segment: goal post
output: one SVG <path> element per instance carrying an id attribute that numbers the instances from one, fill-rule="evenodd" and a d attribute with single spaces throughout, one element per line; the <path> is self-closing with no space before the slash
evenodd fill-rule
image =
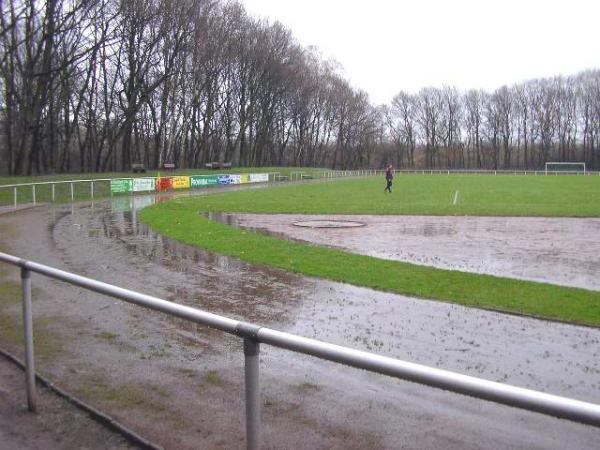
<path id="1" fill-rule="evenodd" d="M 549 173 L 554 174 L 560 174 L 558 173 L 567 174 L 586 174 L 586 169 L 585 162 L 545 162 L 545 174 L 548 175 Z"/>

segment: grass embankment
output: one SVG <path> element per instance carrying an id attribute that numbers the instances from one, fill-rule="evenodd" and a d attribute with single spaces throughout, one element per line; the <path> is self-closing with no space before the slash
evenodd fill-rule
<path id="1" fill-rule="evenodd" d="M 322 172 L 327 169 L 289 167 L 236 167 L 238 168 L 213 170 L 203 169 L 191 169 L 172 171 L 158 171 L 154 170 L 143 173 L 120 172 L 98 173 L 69 174 L 42 176 L 26 176 L 0 177 L 0 186 L 18 184 L 53 182 L 77 180 L 91 180 L 119 178 L 156 177 L 160 172 L 160 176 L 182 176 L 211 174 L 215 175 L 223 173 L 231 174 L 240 173 L 278 173 L 284 176 L 290 176 L 290 173 L 300 171 L 308 173 Z M 91 190 L 90 183 L 74 183 L 74 201 L 90 200 Z M 70 184 L 55 184 L 55 197 L 57 202 L 71 202 Z M 36 202 L 50 202 L 52 197 L 51 185 L 36 186 Z M 99 181 L 94 184 L 94 198 L 99 199 L 110 196 L 109 183 Z M 30 203 L 34 200 L 31 187 L 18 187 L 17 194 L 19 204 Z M 14 193 L 12 188 L 0 188 L 0 205 L 12 205 L 14 201 Z"/>
<path id="2" fill-rule="evenodd" d="M 592 216 L 600 215 L 600 181 L 582 177 L 556 177 L 558 185 L 545 178 L 468 176 L 464 177 L 412 177 L 396 177 L 394 195 L 384 195 L 381 179 L 345 180 L 321 184 L 286 186 L 255 191 L 235 192 L 171 201 L 142 210 L 139 217 L 157 231 L 185 243 L 201 247 L 207 250 L 236 257 L 253 264 L 266 265 L 302 274 L 418 297 L 447 301 L 463 305 L 529 315 L 600 327 L 600 292 L 463 272 L 445 270 L 374 258 L 333 249 L 297 243 L 234 228 L 211 221 L 199 215 L 199 211 L 259 212 L 279 213 L 453 214 Z M 455 190 L 463 192 L 462 202 L 452 205 Z"/>

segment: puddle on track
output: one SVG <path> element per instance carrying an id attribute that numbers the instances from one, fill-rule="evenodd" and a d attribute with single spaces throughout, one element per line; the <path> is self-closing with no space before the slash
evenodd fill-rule
<path id="1" fill-rule="evenodd" d="M 447 217 L 425 216 L 307 215 L 278 214 L 274 215 L 256 214 L 213 214 L 213 219 L 236 227 L 252 229 L 281 238 L 340 248 L 350 251 L 379 258 L 397 260 L 441 268 L 545 282 L 600 291 L 600 219 L 505 217 Z M 300 228 L 293 225 L 298 221 L 331 219 L 357 221 L 367 225 L 359 228 L 333 229 Z"/>
<path id="2" fill-rule="evenodd" d="M 291 274 L 249 264 L 186 246 L 154 233 L 137 220 L 138 209 L 161 198 L 144 196 L 80 205 L 26 211 L 0 219 L 14 225 L 18 234 L 7 242 L 0 237 L 3 248 L 21 256 L 152 295 L 278 329 L 462 373 L 600 403 L 600 330 L 540 321 L 425 300 L 419 300 Z M 266 448 L 397 448 L 400 442 L 407 448 L 565 448 L 593 448 L 598 436 L 598 430 L 407 383 L 263 346 L 261 368 Z M 226 411 L 229 401 L 241 412 L 241 349 L 237 340 L 186 325 L 182 335 L 210 348 L 206 351 L 175 345 L 164 355 L 156 357 L 163 370 L 150 371 L 141 361 L 106 363 L 111 353 L 102 358 L 88 349 L 71 348 L 86 366 L 109 364 L 114 376 L 145 378 L 151 372 L 153 381 L 163 386 L 181 385 L 172 402 L 190 407 L 178 412 L 192 421 L 220 421 L 213 433 L 224 433 L 224 447 L 239 447 L 240 416 Z M 81 301 L 70 300 L 68 312 L 93 327 L 119 327 L 126 345 L 142 347 L 143 355 L 152 354 L 169 337 L 171 341 L 183 322 L 128 307 L 92 293 L 86 293 L 35 277 L 34 287 L 48 293 L 38 307 L 56 315 L 77 292 Z M 202 404 L 188 405 L 189 387 L 179 378 L 168 377 L 168 370 L 190 361 L 207 365 L 209 360 L 234 387 Z M 153 423 L 138 419 L 143 430 L 164 440 L 169 431 L 153 429 Z M 176 447 L 189 445 L 178 441 L 165 441 Z M 190 431 L 190 449 L 198 436 Z M 140 335 L 149 335 L 150 343 L 140 342 Z M 208 447 L 219 444 L 205 437 Z M 81 336 L 77 345 L 86 346 Z"/>

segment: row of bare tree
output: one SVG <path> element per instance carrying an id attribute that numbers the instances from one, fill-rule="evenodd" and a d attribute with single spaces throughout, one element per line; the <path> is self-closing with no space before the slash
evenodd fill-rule
<path id="1" fill-rule="evenodd" d="M 575 76 L 533 80 L 510 87 L 503 86 L 491 93 L 475 89 L 462 94 L 454 88 L 424 88 L 416 96 L 402 92 L 395 96 L 390 106 L 383 108 L 387 132 L 393 144 L 387 150 L 387 157 L 401 167 L 423 166 L 429 168 L 485 168 L 490 169 L 539 168 L 549 161 L 572 161 L 587 162 L 592 169 L 600 167 L 600 70 L 582 72 Z"/>
<path id="2" fill-rule="evenodd" d="M 133 162 L 157 169 L 170 162 L 181 168 L 201 167 L 209 161 L 230 161 L 240 165 L 296 165 L 341 168 L 378 167 L 389 161 L 401 167 L 495 168 L 536 167 L 548 160 L 584 160 L 596 168 L 600 160 L 600 72 L 586 72 L 575 77 L 533 81 L 489 94 L 477 90 L 463 94 L 452 88 L 427 88 L 414 95 L 399 93 L 389 106 L 374 107 L 365 93 L 351 87 L 334 62 L 325 61 L 315 49 L 300 46 L 285 26 L 250 17 L 238 2 L 223 0 L 0 0 L 0 172 L 19 174 L 129 170 Z"/>
<path id="3" fill-rule="evenodd" d="M 342 167 L 369 165 L 379 115 L 364 93 L 352 89 L 333 64 L 322 60 L 315 50 L 302 48 L 284 26 L 250 18 L 239 3 L 214 0 L 0 0 L 2 11 L 0 39 L 2 162 L 10 174 L 82 171 L 128 170 L 133 162 L 157 169 L 167 162 L 183 167 L 197 167 L 211 161 L 231 161 L 245 165 L 332 165 Z"/>

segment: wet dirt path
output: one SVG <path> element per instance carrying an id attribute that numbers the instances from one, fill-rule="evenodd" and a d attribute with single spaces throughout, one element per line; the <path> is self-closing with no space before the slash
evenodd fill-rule
<path id="1" fill-rule="evenodd" d="M 546 322 L 373 291 L 257 267 L 176 243 L 155 234 L 137 221 L 137 208 L 155 201 L 154 197 L 135 197 L 84 205 L 37 209 L 0 217 L 0 249 L 131 289 L 263 325 L 361 349 L 507 383 L 600 403 L 600 330 Z M 38 368 L 63 386 L 110 413 L 146 437 L 170 448 L 243 448 L 243 361 L 240 340 L 36 276 L 33 277 L 35 325 L 39 338 L 54 344 L 37 352 Z M 262 346 L 261 363 L 264 448 L 595 448 L 600 437 L 599 430 L 415 385 Z M 18 318 L 18 303 L 3 309 Z M 21 348 L 9 342 L 15 352 Z"/>
<path id="2" fill-rule="evenodd" d="M 44 388 L 38 389 L 37 404 L 43 414 L 30 414 L 23 405 L 24 395 L 23 371 L 10 361 L 0 355 L 0 448 L 8 450 L 44 450 L 48 449 L 59 450 L 68 450 L 76 448 L 83 448 L 91 450 L 100 450 L 109 448 L 117 450 L 135 449 L 140 448 L 128 443 L 125 439 L 92 419 L 85 413 L 79 410 L 65 400 Z"/>
<path id="3" fill-rule="evenodd" d="M 595 290 L 600 290 L 600 219 L 500 217 L 377 216 L 371 215 L 320 215 L 212 214 L 215 220 L 245 228 L 250 228 L 281 237 L 341 248 L 349 251 L 379 258 L 396 260 L 447 269 L 503 276 Z M 362 222 L 365 226 L 358 228 L 312 228 L 293 226 L 295 222 L 311 220 L 327 220 L 332 219 Z"/>

